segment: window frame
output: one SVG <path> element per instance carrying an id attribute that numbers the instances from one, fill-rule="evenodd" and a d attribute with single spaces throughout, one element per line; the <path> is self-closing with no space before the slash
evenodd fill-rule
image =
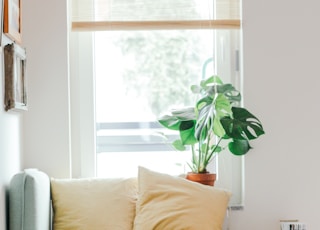
<path id="1" fill-rule="evenodd" d="M 73 21 L 73 28 L 69 37 L 70 72 L 71 122 L 71 139 L 72 143 L 71 147 L 72 151 L 71 158 L 71 174 L 73 178 L 92 177 L 96 177 L 96 134 L 97 128 L 95 120 L 95 98 L 94 62 L 94 48 L 93 44 L 94 40 L 92 32 L 82 32 L 85 31 L 92 31 L 92 24 L 78 24 Z M 231 210 L 241 210 L 244 206 L 244 157 L 238 157 L 234 158 L 231 154 L 224 154 L 222 158 L 222 162 L 227 161 L 227 167 L 224 169 L 234 182 L 236 181 L 235 188 L 237 186 L 236 193 L 232 191 L 234 196 L 236 196 L 235 201 L 231 205 Z M 180 25 L 182 29 L 187 27 L 190 28 L 195 26 L 192 24 L 181 22 L 176 22 L 172 23 L 167 21 L 159 24 L 153 22 L 135 23 L 137 22 L 128 23 L 106 22 L 100 23 L 95 22 L 96 30 L 106 30 L 106 26 L 110 26 L 109 28 L 115 29 L 116 24 L 119 28 L 134 29 L 144 28 L 145 29 L 155 28 L 160 29 L 162 28 Z M 221 28 L 210 21 L 205 27 L 211 27 L 217 29 L 240 29 L 240 42 L 242 37 L 240 25 L 240 20 L 232 20 L 231 25 L 229 20 L 225 20 L 226 24 Z M 239 75 L 242 76 L 242 63 L 238 63 L 235 59 L 233 65 L 239 69 Z M 241 52 L 242 48 L 240 43 L 238 57 L 242 56 Z M 240 86 L 240 90 L 242 93 L 242 81 L 235 84 Z M 216 186 L 219 187 L 219 181 Z M 201 30 L 201 27 L 196 28 Z"/>
<path id="2" fill-rule="evenodd" d="M 95 115 L 94 78 L 93 76 L 94 70 L 92 58 L 94 53 L 92 44 L 93 40 L 92 35 L 85 33 L 79 33 L 75 32 L 70 35 L 70 66 L 71 79 L 70 77 L 71 93 L 71 128 L 72 132 L 71 136 L 72 144 L 72 170 L 71 174 L 73 178 L 92 177 L 96 177 L 96 130 Z M 244 206 L 244 157 L 233 157 L 232 154 L 223 154 L 223 157 L 220 157 L 219 161 L 219 165 L 223 164 L 223 170 L 227 172 L 228 180 L 232 179 L 232 183 L 236 182 L 235 187 L 237 187 L 236 192 L 233 192 L 233 197 L 235 197 L 235 202 L 232 203 L 230 207 L 233 210 L 241 210 Z M 220 181 L 224 180 L 220 172 Z M 219 187 L 219 182 L 218 180 L 216 187 Z M 228 163 L 220 163 L 224 162 Z"/>

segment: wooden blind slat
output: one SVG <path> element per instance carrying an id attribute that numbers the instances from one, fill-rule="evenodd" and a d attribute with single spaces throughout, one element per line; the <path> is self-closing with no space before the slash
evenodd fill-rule
<path id="1" fill-rule="evenodd" d="M 99 21 L 77 22 L 72 22 L 72 31 L 101 31 L 124 30 L 165 30 L 176 29 L 174 30 L 181 29 L 240 29 L 240 20 L 198 20 L 194 21 L 124 21 Z"/>

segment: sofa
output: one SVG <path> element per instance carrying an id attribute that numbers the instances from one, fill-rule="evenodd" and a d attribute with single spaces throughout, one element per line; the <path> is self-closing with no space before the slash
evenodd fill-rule
<path id="1" fill-rule="evenodd" d="M 97 178 L 63 179 L 51 178 L 44 172 L 34 169 L 28 169 L 15 175 L 11 181 L 9 191 L 9 230 L 46 230 L 50 229 L 59 230 L 180 230 L 221 230 L 231 194 L 227 191 L 189 181 L 181 177 L 177 177 L 153 171 L 139 166 L 137 178 Z"/>

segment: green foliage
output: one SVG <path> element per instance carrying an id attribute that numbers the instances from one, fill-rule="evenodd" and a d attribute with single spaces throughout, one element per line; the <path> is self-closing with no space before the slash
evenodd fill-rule
<path id="1" fill-rule="evenodd" d="M 226 135 L 231 138 L 242 140 L 251 140 L 256 138 L 264 133 L 262 126 L 262 125 L 258 119 L 252 114 L 247 110 L 244 108 L 237 107 L 233 107 L 232 110 L 233 117 L 232 118 L 227 116 L 221 118 L 221 122 L 226 132 Z"/>
<path id="2" fill-rule="evenodd" d="M 230 152 L 238 156 L 246 154 L 251 148 L 249 141 L 257 138 L 264 133 L 261 121 L 246 109 L 241 107 L 234 106 L 241 101 L 241 94 L 230 84 L 224 84 L 218 76 L 213 76 L 202 81 L 199 86 L 191 86 L 191 91 L 201 97 L 196 102 L 194 108 L 190 107 L 172 111 L 171 113 L 161 117 L 159 121 L 165 128 L 176 130 L 180 133 L 180 139 L 174 142 L 174 147 L 178 150 L 185 150 L 185 145 L 190 145 L 192 150 L 192 160 L 189 166 L 193 172 L 202 173 L 207 172 L 207 166 L 216 154 L 222 151 L 226 147 L 220 146 L 221 140 L 229 140 L 227 146 Z"/>

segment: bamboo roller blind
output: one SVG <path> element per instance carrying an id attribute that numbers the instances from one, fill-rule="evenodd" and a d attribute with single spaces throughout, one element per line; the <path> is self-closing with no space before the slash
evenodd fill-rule
<path id="1" fill-rule="evenodd" d="M 72 0 L 72 31 L 89 31 L 112 30 L 141 30 L 164 29 L 240 29 L 240 0 L 161 0 L 157 1 L 151 0 Z"/>

